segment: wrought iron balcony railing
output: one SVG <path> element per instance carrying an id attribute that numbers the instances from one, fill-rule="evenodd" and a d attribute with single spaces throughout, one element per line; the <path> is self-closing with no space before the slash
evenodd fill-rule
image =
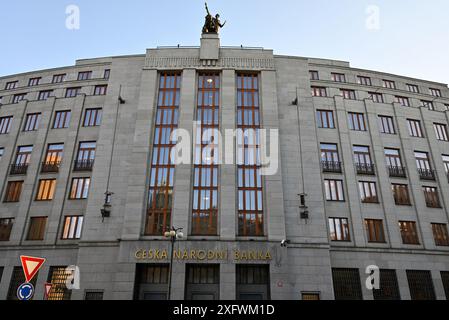
<path id="1" fill-rule="evenodd" d="M 49 161 L 47 162 L 43 162 L 41 166 L 41 173 L 58 173 L 59 171 L 60 166 L 61 162 L 59 161 Z"/>
<path id="2" fill-rule="evenodd" d="M 357 174 L 366 175 L 375 175 L 375 166 L 372 164 L 366 164 L 356 163 L 356 168 Z"/>
<path id="3" fill-rule="evenodd" d="M 92 171 L 94 163 L 94 160 L 76 160 L 74 164 L 74 171 Z"/>
<path id="4" fill-rule="evenodd" d="M 342 173 L 342 166 L 341 162 L 323 161 L 322 160 L 321 164 L 323 172 L 332 173 Z"/>
<path id="5" fill-rule="evenodd" d="M 26 175 L 29 165 L 27 164 L 14 164 L 10 166 L 10 174 L 13 175 Z"/>
<path id="6" fill-rule="evenodd" d="M 406 178 L 407 177 L 406 168 L 404 167 L 392 166 L 388 166 L 389 176 L 392 177 Z"/>
<path id="7" fill-rule="evenodd" d="M 435 171 L 430 169 L 418 169 L 418 171 L 419 175 L 422 180 L 428 180 L 435 181 L 436 179 Z"/>

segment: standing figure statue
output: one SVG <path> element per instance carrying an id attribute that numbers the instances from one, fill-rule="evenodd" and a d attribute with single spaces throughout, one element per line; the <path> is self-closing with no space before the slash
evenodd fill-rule
<path id="1" fill-rule="evenodd" d="M 202 32 L 205 33 L 218 33 L 220 28 L 223 28 L 226 23 L 226 20 L 222 25 L 219 18 L 221 17 L 218 13 L 214 18 L 210 13 L 206 2 L 205 5 L 207 13 L 207 14 L 205 18 L 205 23 Z"/>

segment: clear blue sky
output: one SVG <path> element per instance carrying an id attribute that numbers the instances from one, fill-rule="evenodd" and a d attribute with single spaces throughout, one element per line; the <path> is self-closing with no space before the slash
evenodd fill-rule
<path id="1" fill-rule="evenodd" d="M 209 6 L 212 13 L 219 12 L 228 23 L 221 33 L 221 45 L 261 46 L 275 50 L 275 54 L 281 54 L 338 59 L 350 61 L 352 66 L 383 71 L 425 79 L 449 83 L 449 0 L 296 0 L 209 0 Z M 147 48 L 163 45 L 199 45 L 200 34 L 205 15 L 204 0 L 130 0 L 126 1 L 104 0 L 18 0 L 10 1 L 2 0 L 0 6 L 0 26 L 2 42 L 0 48 L 0 75 L 5 75 L 73 64 L 76 59 L 128 54 L 143 54 Z M 65 28 L 66 15 L 65 10 L 70 3 L 80 7 L 80 30 L 71 31 Z M 366 11 L 369 5 L 378 5 L 380 17 L 380 29 L 370 31 L 366 26 L 368 15 Z"/>

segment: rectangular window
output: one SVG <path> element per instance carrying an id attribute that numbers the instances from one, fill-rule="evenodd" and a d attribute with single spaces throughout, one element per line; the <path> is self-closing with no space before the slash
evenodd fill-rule
<path id="1" fill-rule="evenodd" d="M 415 137 L 423 138 L 424 137 L 423 132 L 421 127 L 421 123 L 419 120 L 407 119 L 407 122 L 410 136 Z"/>
<path id="2" fill-rule="evenodd" d="M 64 225 L 62 235 L 62 239 L 65 240 L 77 240 L 81 238 L 81 235 L 84 217 L 82 216 L 66 216 L 64 221 Z"/>
<path id="3" fill-rule="evenodd" d="M 64 111 L 56 111 L 55 114 L 53 125 L 53 129 L 59 129 L 68 128 L 70 123 L 71 116 L 71 112 L 70 110 L 66 110 Z"/>
<path id="4" fill-rule="evenodd" d="M 449 111 L 449 104 L 444 104 L 446 112 L 447 111 Z M 0 102 L 1 102 L 1 101 L 0 100 Z"/>
<path id="5" fill-rule="evenodd" d="M 14 218 L 1 218 L 0 221 L 0 241 L 9 241 L 12 229 L 14 222 Z M 0 276 L 1 278 L 1 273 Z"/>
<path id="6" fill-rule="evenodd" d="M 49 144 L 47 150 L 45 157 L 45 161 L 44 163 L 48 165 L 57 165 L 59 166 L 61 164 L 64 150 L 64 144 Z"/>
<path id="7" fill-rule="evenodd" d="M 380 285 L 378 290 L 374 288 L 373 292 L 374 300 L 388 300 L 397 301 L 401 300 L 400 292 L 398 282 L 397 275 L 395 270 L 380 269 Z"/>
<path id="8" fill-rule="evenodd" d="M 48 301 L 59 301 L 70 300 L 72 291 L 68 289 L 66 283 L 71 280 L 68 277 L 72 276 L 72 272 L 68 270 L 65 266 L 61 267 L 57 267 L 51 266 L 49 272 L 47 282 L 53 284 L 47 298 Z"/>
<path id="9" fill-rule="evenodd" d="M 196 119 L 200 124 L 197 128 L 194 156 L 194 174 L 192 220 L 192 235 L 217 235 L 218 211 L 218 166 L 216 157 L 218 157 L 218 139 L 212 131 L 219 129 L 219 123 L 218 118 L 220 106 L 220 78 L 219 74 L 200 74 L 198 80 L 198 98 Z M 253 115 L 258 119 L 258 114 L 249 113 L 245 110 L 239 108 L 239 126 L 243 123 L 253 123 Z M 246 180 L 239 181 L 239 187 L 256 187 L 250 183 L 254 177 L 254 171 L 251 176 L 245 175 Z M 239 168 L 239 175 L 244 170 Z"/>
<path id="10" fill-rule="evenodd" d="M 5 194 L 4 202 L 7 203 L 18 202 L 20 201 L 20 197 L 24 181 L 11 181 L 9 182 L 8 182 Z"/>
<path id="11" fill-rule="evenodd" d="M 30 241 L 40 241 L 44 240 L 46 224 L 47 224 L 47 217 L 32 217 L 31 219 L 30 217 L 30 222 L 27 236 L 27 240 Z"/>
<path id="12" fill-rule="evenodd" d="M 323 171 L 324 172 L 329 172 L 340 173 L 341 171 L 341 164 L 339 159 L 338 148 L 336 144 L 329 144 L 321 143 L 320 145 L 321 157 L 321 163 Z"/>
<path id="13" fill-rule="evenodd" d="M 90 182 L 90 178 L 73 178 L 72 181 L 70 194 L 69 199 L 72 200 L 78 200 L 87 199 L 89 190 Z"/>
<path id="14" fill-rule="evenodd" d="M 107 93 L 107 85 L 96 85 L 94 91 L 94 95 L 106 95 Z"/>
<path id="15" fill-rule="evenodd" d="M 172 132 L 178 128 L 179 108 L 181 77 L 181 73 L 160 73 L 159 86 L 158 101 L 155 124 L 150 177 L 150 185 L 148 198 L 147 217 L 145 232 L 146 235 L 163 235 L 171 226 L 172 201 L 173 197 L 173 183 L 175 168 L 175 164 L 170 158 L 170 151 L 176 146 L 177 139 L 170 139 Z"/>
<path id="16" fill-rule="evenodd" d="M 350 236 L 348 220 L 347 218 L 329 218 L 329 223 L 330 237 L 331 241 L 351 241 Z"/>
<path id="17" fill-rule="evenodd" d="M 110 74 L 111 70 L 110 69 L 106 69 L 104 72 L 103 78 L 106 80 L 108 80 L 110 78 Z"/>
<path id="18" fill-rule="evenodd" d="M 443 124 L 434 123 L 434 127 L 437 139 L 441 141 L 449 141 L 447 129 L 447 125 Z"/>
<path id="19" fill-rule="evenodd" d="M 333 284 L 334 288 L 335 298 L 337 301 L 344 300 L 363 300 L 362 288 L 361 283 L 359 269 L 339 268 L 333 268 L 332 271 Z"/>
<path id="20" fill-rule="evenodd" d="M 4 148 L 2 147 L 0 147 L 0 162 L 4 154 Z"/>
<path id="21" fill-rule="evenodd" d="M 419 245 L 420 243 L 417 232 L 416 223 L 417 222 L 411 221 L 399 221 L 399 226 L 403 244 L 412 245 Z"/>
<path id="22" fill-rule="evenodd" d="M 396 205 L 411 205 L 411 202 L 407 185 L 399 184 L 392 184 L 391 186 L 393 195 L 395 202 Z"/>
<path id="23" fill-rule="evenodd" d="M 34 131 L 38 130 L 39 124 L 41 117 L 41 113 L 35 113 L 31 114 L 27 114 L 26 117 L 25 125 L 23 131 L 26 132 L 30 131 Z"/>
<path id="24" fill-rule="evenodd" d="M 423 152 L 415 151 L 414 153 L 418 170 L 419 177 L 423 180 L 435 180 L 436 178 L 435 173 L 431 166 L 429 156 L 427 152 Z"/>
<path id="25" fill-rule="evenodd" d="M 365 225 L 368 238 L 368 242 L 373 243 L 384 243 L 386 242 L 385 237 L 383 225 L 383 221 L 382 220 L 372 219 L 365 219 Z"/>
<path id="26" fill-rule="evenodd" d="M 392 89 L 396 89 L 396 85 L 394 81 L 389 80 L 385 80 L 384 78 L 383 83 L 383 87 L 385 88 Z"/>
<path id="27" fill-rule="evenodd" d="M 8 134 L 10 131 L 13 118 L 13 116 L 9 116 L 5 117 L 0 117 L 0 135 L 3 134 Z"/>
<path id="28" fill-rule="evenodd" d="M 335 82 L 346 82 L 345 74 L 337 73 L 331 73 L 331 80 Z"/>
<path id="29" fill-rule="evenodd" d="M 24 273 L 22 267 L 14 267 L 9 287 L 7 296 L 7 300 L 12 301 L 16 301 L 18 300 L 17 293 L 19 286 L 26 282 Z M 31 280 L 31 284 L 35 287 L 36 287 L 37 277 L 38 279 L 38 274 L 36 274 L 36 276 Z"/>
<path id="30" fill-rule="evenodd" d="M 26 96 L 26 94 L 17 94 L 13 96 L 13 99 L 12 103 L 15 104 L 16 104 L 24 100 Z"/>
<path id="31" fill-rule="evenodd" d="M 309 71 L 310 79 L 311 80 L 319 80 L 319 72 L 317 71 Z"/>
<path id="32" fill-rule="evenodd" d="M 90 80 L 92 77 L 92 71 L 85 71 L 83 72 L 79 72 L 78 75 L 78 81 Z"/>
<path id="33" fill-rule="evenodd" d="M 333 111 L 325 110 L 317 110 L 316 114 L 317 120 L 317 124 L 318 128 L 323 128 L 334 129 L 335 127 L 334 116 Z"/>
<path id="34" fill-rule="evenodd" d="M 432 101 L 421 100 L 421 106 L 426 108 L 430 110 L 435 110 L 434 105 Z"/>
<path id="35" fill-rule="evenodd" d="M 409 92 L 415 93 L 419 93 L 419 87 L 416 85 L 411 84 L 407 84 L 407 88 Z"/>
<path id="36" fill-rule="evenodd" d="M 312 86 L 311 88 L 312 96 L 317 97 L 326 97 L 327 95 L 327 91 L 325 87 L 320 87 Z"/>
<path id="37" fill-rule="evenodd" d="M 18 81 L 10 81 L 12 82 L 7 82 L 5 88 L 5 90 L 9 90 L 16 89 L 18 85 Z"/>
<path id="38" fill-rule="evenodd" d="M 67 98 L 71 98 L 75 97 L 80 93 L 81 89 L 80 87 L 75 87 L 73 88 L 68 88 L 66 89 L 66 93 L 65 97 Z"/>
<path id="39" fill-rule="evenodd" d="M 83 126 L 86 127 L 90 127 L 99 126 L 101 125 L 103 109 L 101 108 L 97 108 L 93 109 L 87 109 L 85 110 Z"/>
<path id="40" fill-rule="evenodd" d="M 92 171 L 95 159 L 96 151 L 96 142 L 80 142 L 78 150 L 77 158 L 76 158 L 74 167 L 74 171 Z"/>
<path id="41" fill-rule="evenodd" d="M 15 165 L 21 166 L 19 165 L 24 165 L 28 166 L 30 161 L 33 148 L 33 146 L 19 146 L 17 150 L 15 162 Z"/>
<path id="42" fill-rule="evenodd" d="M 38 77 L 34 78 L 30 78 L 28 84 L 28 86 L 35 86 L 39 85 L 41 78 L 42 77 Z"/>
<path id="43" fill-rule="evenodd" d="M 379 121 L 380 132 L 386 134 L 396 134 L 394 122 L 393 117 L 387 116 L 382 116 L 382 115 L 378 117 Z"/>
<path id="44" fill-rule="evenodd" d="M 49 201 L 53 200 L 56 184 L 56 179 L 44 179 L 46 180 L 41 180 L 39 181 L 38 190 L 36 196 L 36 201 Z"/>
<path id="45" fill-rule="evenodd" d="M 348 116 L 349 129 L 355 131 L 365 131 L 367 130 L 366 127 L 365 117 L 363 113 L 354 113 L 350 112 L 349 111 Z"/>
<path id="46" fill-rule="evenodd" d="M 410 107 L 410 103 L 409 98 L 400 96 L 395 96 L 395 102 L 400 104 L 401 105 L 406 107 Z"/>
<path id="47" fill-rule="evenodd" d="M 260 126 L 259 113 L 259 79 L 257 74 L 237 74 L 237 112 L 243 116 L 243 121 L 237 123 L 237 128 L 241 130 L 241 134 L 237 136 L 238 153 L 237 157 L 238 167 L 238 178 L 239 182 L 238 191 L 238 236 L 264 236 L 264 221 L 262 177 L 260 173 L 261 168 L 260 157 L 260 141 L 259 132 Z"/>
<path id="48" fill-rule="evenodd" d="M 449 155 L 442 155 L 443 164 L 444 164 L 445 171 L 449 179 Z"/>
<path id="49" fill-rule="evenodd" d="M 38 96 L 38 100 L 41 101 L 42 101 L 46 100 L 52 96 L 53 96 L 53 90 L 47 90 L 43 91 L 40 91 Z"/>
<path id="50" fill-rule="evenodd" d="M 354 90 L 342 89 L 340 90 L 341 94 L 341 97 L 342 95 L 344 99 L 352 100 L 356 100 L 356 94 Z"/>
<path id="51" fill-rule="evenodd" d="M 441 276 L 444 289 L 446 297 L 446 300 L 449 300 L 449 272 L 447 271 L 441 271 Z"/>
<path id="52" fill-rule="evenodd" d="M 430 187 L 424 186 L 423 189 L 424 194 L 427 207 L 432 208 L 442 208 L 439 198 L 438 189 L 434 187 Z"/>
<path id="53" fill-rule="evenodd" d="M 372 182 L 360 181 L 359 184 L 359 189 L 362 203 L 379 203 L 379 201 L 377 193 L 376 183 Z"/>
<path id="54" fill-rule="evenodd" d="M 362 76 L 357 76 L 357 83 L 361 85 L 370 86 L 372 86 L 372 82 L 370 77 Z"/>
<path id="55" fill-rule="evenodd" d="M 326 195 L 326 200 L 329 201 L 346 201 L 344 200 L 343 181 L 341 180 L 336 180 L 326 179 L 325 181 L 324 179 L 324 184 Z"/>
<path id="56" fill-rule="evenodd" d="M 59 75 L 54 75 L 52 81 L 53 84 L 57 83 L 61 83 L 65 80 L 66 74 L 57 74 Z"/>
<path id="57" fill-rule="evenodd" d="M 436 246 L 449 246 L 449 235 L 447 225 L 448 224 L 432 223 L 432 229 Z"/>
<path id="58" fill-rule="evenodd" d="M 396 149 L 386 148 L 384 149 L 386 164 L 389 171 L 390 177 L 406 177 L 406 173 L 405 169 L 402 165 L 401 155 L 400 154 L 400 150 Z"/>
<path id="59" fill-rule="evenodd" d="M 370 92 L 369 93 L 369 98 L 374 101 L 372 102 L 379 103 L 384 103 L 383 93 L 382 95 L 382 93 Z"/>
<path id="60" fill-rule="evenodd" d="M 431 95 L 436 97 L 440 97 L 442 96 L 441 94 L 441 90 L 439 89 L 430 88 L 429 91 Z"/>
<path id="61" fill-rule="evenodd" d="M 436 300 L 436 297 L 432 277 L 430 271 L 406 270 L 407 277 L 411 296 L 411 300 Z"/>
<path id="62" fill-rule="evenodd" d="M 375 170 L 374 165 L 371 158 L 369 146 L 353 146 L 353 152 L 355 167 L 356 165 L 356 170 L 358 174 L 370 175 L 374 175 L 375 174 Z"/>

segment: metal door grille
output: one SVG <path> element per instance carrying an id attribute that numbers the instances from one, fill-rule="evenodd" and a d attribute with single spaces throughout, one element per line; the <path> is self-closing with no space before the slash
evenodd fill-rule
<path id="1" fill-rule="evenodd" d="M 373 290 L 374 300 L 401 300 L 396 271 L 394 270 L 387 270 L 383 269 L 385 270 L 380 270 L 380 290 Z"/>
<path id="2" fill-rule="evenodd" d="M 71 290 L 67 289 L 66 283 L 68 278 L 72 273 L 70 271 L 66 271 L 66 267 L 51 267 L 49 273 L 48 282 L 52 284 L 52 287 L 48 296 L 48 300 L 58 301 L 63 300 L 70 300 L 71 296 Z"/>
<path id="3" fill-rule="evenodd" d="M 254 284 L 269 285 L 269 266 L 261 265 L 263 266 L 257 265 L 237 265 L 237 284 Z"/>
<path id="4" fill-rule="evenodd" d="M 436 300 L 436 297 L 433 283 L 430 271 L 406 270 L 410 291 L 412 301 L 413 300 Z"/>
<path id="5" fill-rule="evenodd" d="M 341 268 L 337 269 L 332 269 L 333 280 L 335 296 L 335 300 L 363 300 L 359 270 L 358 269 Z"/>
<path id="6" fill-rule="evenodd" d="M 441 276 L 445 293 L 447 301 L 448 299 L 449 301 L 449 271 L 442 271 L 441 274 Z"/>

